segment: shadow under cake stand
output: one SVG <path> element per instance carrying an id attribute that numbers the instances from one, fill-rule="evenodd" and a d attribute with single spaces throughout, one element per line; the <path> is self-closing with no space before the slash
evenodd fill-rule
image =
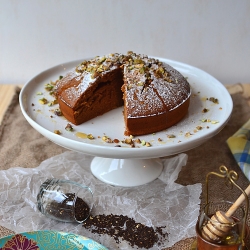
<path id="1" fill-rule="evenodd" d="M 61 146 L 71 150 L 90 155 L 95 156 L 90 167 L 93 175 L 103 182 L 113 185 L 126 187 L 143 185 L 152 181 L 161 174 L 163 167 L 160 157 L 169 156 L 187 151 L 200 145 L 221 131 L 228 121 L 231 115 L 233 105 L 231 97 L 227 90 L 222 84 L 209 74 L 199 69 L 186 64 L 162 58 L 157 59 L 169 64 L 185 76 L 190 84 L 192 92 L 188 114 L 176 125 L 166 130 L 152 134 L 135 137 L 150 143 L 152 147 L 147 147 L 140 144 L 135 144 L 135 149 L 124 143 L 121 142 L 125 140 L 124 131 L 123 107 L 118 108 L 78 126 L 73 126 L 73 132 L 66 131 L 65 128 L 69 122 L 64 117 L 54 115 L 54 110 L 58 108 L 58 104 L 52 106 L 40 104 L 39 99 L 44 98 L 51 102 L 53 98 L 45 88 L 45 84 L 54 81 L 65 74 L 85 59 L 64 63 L 48 69 L 40 73 L 25 84 L 20 93 L 20 106 L 24 116 L 31 126 L 48 139 Z M 105 135 L 112 139 L 119 139 L 119 144 L 103 142 L 102 137 Z M 91 140 L 87 138 L 87 134 L 92 134 L 94 138 Z M 54 133 L 55 129 L 61 131 L 60 135 Z M 203 112 L 205 108 L 207 112 Z"/>

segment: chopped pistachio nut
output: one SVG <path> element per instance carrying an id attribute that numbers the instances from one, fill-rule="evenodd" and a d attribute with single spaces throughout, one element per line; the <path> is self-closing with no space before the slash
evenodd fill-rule
<path id="1" fill-rule="evenodd" d="M 43 93 L 41 92 L 37 92 L 36 95 L 43 95 Z"/>
<path id="2" fill-rule="evenodd" d="M 58 104 L 58 100 L 56 99 L 48 103 L 48 106 L 52 106 L 56 104 Z"/>
<path id="3" fill-rule="evenodd" d="M 217 98 L 211 97 L 210 96 L 209 101 L 210 101 L 216 104 L 219 104 L 219 102 Z"/>
<path id="4" fill-rule="evenodd" d="M 108 136 L 104 135 L 102 138 L 103 142 L 104 141 L 108 139 Z"/>
<path id="5" fill-rule="evenodd" d="M 55 109 L 54 112 L 54 114 L 58 116 L 62 116 L 63 115 L 60 109 Z"/>
<path id="6" fill-rule="evenodd" d="M 141 143 L 142 146 L 145 146 L 146 145 L 146 141 L 144 140 L 142 140 Z"/>
<path id="7" fill-rule="evenodd" d="M 71 124 L 69 123 L 68 123 L 65 128 L 65 130 L 69 131 L 73 131 L 73 128 Z"/>
<path id="8" fill-rule="evenodd" d="M 145 73 L 145 68 L 143 67 L 142 66 L 139 70 L 140 73 L 143 74 Z"/>
<path id="9" fill-rule="evenodd" d="M 169 138 L 175 138 L 177 137 L 173 134 L 171 134 L 166 136 Z"/>
<path id="10" fill-rule="evenodd" d="M 91 140 L 95 139 L 93 135 L 92 134 L 88 134 L 87 137 L 87 138 Z"/>
<path id="11" fill-rule="evenodd" d="M 41 98 L 40 100 L 39 98 L 39 103 L 42 104 L 43 104 L 43 105 L 48 103 L 48 100 L 45 98 Z"/>
<path id="12" fill-rule="evenodd" d="M 188 131 L 185 135 L 185 137 L 190 137 L 192 134 L 189 132 Z"/>
<path id="13" fill-rule="evenodd" d="M 107 143 L 112 143 L 112 142 L 111 138 L 108 138 L 104 141 Z"/>
<path id="14" fill-rule="evenodd" d="M 124 143 L 128 144 L 132 144 L 133 142 L 134 141 L 130 138 L 126 138 L 124 141 Z"/>
<path id="15" fill-rule="evenodd" d="M 94 79 L 95 78 L 99 75 L 98 72 L 93 72 L 91 76 L 91 79 Z"/>
<path id="16" fill-rule="evenodd" d="M 220 122 L 218 121 L 215 120 L 211 121 L 211 124 L 216 124 Z"/>
<path id="17" fill-rule="evenodd" d="M 209 110 L 210 109 L 204 108 L 202 111 L 202 113 L 207 113 Z"/>
<path id="18" fill-rule="evenodd" d="M 201 121 L 205 123 L 206 122 L 211 122 L 211 120 L 209 119 L 202 119 Z"/>
<path id="19" fill-rule="evenodd" d="M 106 136 L 101 137 L 103 138 L 101 139 L 107 143 L 112 143 L 112 141 L 109 137 L 105 135 Z"/>
<path id="20" fill-rule="evenodd" d="M 141 141 L 138 137 L 135 141 L 137 143 L 141 143 Z"/>
<path id="21" fill-rule="evenodd" d="M 202 130 L 203 127 L 199 125 L 197 126 L 196 127 L 197 130 Z"/>
<path id="22" fill-rule="evenodd" d="M 54 130 L 54 133 L 60 135 L 61 135 L 61 131 L 59 130 Z"/>
<path id="23" fill-rule="evenodd" d="M 106 57 L 101 57 L 99 60 L 100 63 L 104 62 L 106 59 Z"/>
<path id="24" fill-rule="evenodd" d="M 50 91 L 52 91 L 54 87 L 54 86 L 51 82 L 46 84 L 45 85 L 45 90 Z"/>
<path id="25" fill-rule="evenodd" d="M 132 84 L 128 84 L 127 86 L 127 90 L 129 90 L 133 88 L 133 85 Z"/>
<path id="26" fill-rule="evenodd" d="M 53 90 L 49 92 L 50 95 L 56 98 L 57 98 L 57 94 L 55 90 Z"/>

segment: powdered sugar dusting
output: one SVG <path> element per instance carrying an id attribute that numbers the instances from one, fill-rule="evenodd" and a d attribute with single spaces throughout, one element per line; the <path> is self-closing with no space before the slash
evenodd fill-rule
<path id="1" fill-rule="evenodd" d="M 127 98 L 126 106 L 128 109 L 128 117 L 138 117 L 152 116 L 168 112 L 178 107 L 190 98 L 191 92 L 189 84 L 186 80 L 180 73 L 170 66 L 152 58 L 148 58 L 147 56 L 139 56 L 132 54 L 133 60 L 127 61 L 125 62 L 124 71 L 124 75 L 126 87 L 126 100 Z"/>
<path id="2" fill-rule="evenodd" d="M 152 116 L 166 112 L 163 104 L 160 98 L 158 97 L 153 88 L 149 87 L 145 90 L 141 92 L 141 88 L 137 89 L 138 88 L 133 88 L 129 90 L 130 92 L 128 96 L 127 94 L 126 105 L 127 109 L 131 111 L 128 115 L 129 118 L 134 117 L 144 117 L 146 112 L 148 116 Z M 153 112 L 148 112 L 148 110 L 150 110 Z"/>

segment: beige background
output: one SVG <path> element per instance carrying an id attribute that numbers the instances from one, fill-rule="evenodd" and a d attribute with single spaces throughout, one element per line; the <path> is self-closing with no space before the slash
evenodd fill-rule
<path id="1" fill-rule="evenodd" d="M 125 52 L 129 50 L 154 56 L 163 57 L 183 62 L 202 69 L 211 74 L 224 84 L 240 83 L 250 82 L 250 0 L 220 0 L 132 0 L 45 0 L 0 0 L 0 83 L 11 84 L 22 84 L 43 70 L 60 63 L 77 59 L 114 52 Z"/>

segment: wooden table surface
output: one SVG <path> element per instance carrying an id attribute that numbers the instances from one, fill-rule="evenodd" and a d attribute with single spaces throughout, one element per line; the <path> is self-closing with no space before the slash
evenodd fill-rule
<path id="1" fill-rule="evenodd" d="M 0 84 L 0 125 L 2 120 L 2 119 L 11 101 L 16 89 L 17 85 L 8 84 Z M 17 86 L 21 87 L 21 85 L 19 85 Z"/>

